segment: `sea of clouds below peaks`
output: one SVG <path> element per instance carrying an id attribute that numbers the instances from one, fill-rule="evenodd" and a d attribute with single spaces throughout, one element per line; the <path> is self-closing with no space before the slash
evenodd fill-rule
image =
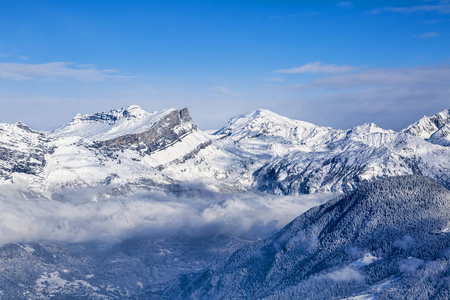
<path id="1" fill-rule="evenodd" d="M 314 206 L 324 203 L 336 195 L 324 194 L 297 196 L 279 196 L 253 193 L 229 194 L 210 192 L 187 196 L 178 196 L 158 191 L 138 190 L 125 196 L 102 197 L 105 188 L 88 188 L 76 190 L 68 190 L 54 199 L 40 198 L 25 199 L 22 194 L 22 187 L 18 185 L 3 185 L 0 191 L 0 246 L 10 243 L 50 241 L 75 242 L 119 242 L 126 239 L 140 236 L 153 237 L 182 235 L 196 237 L 216 235 L 244 236 L 251 238 L 263 238 L 279 230 L 297 216 Z"/>

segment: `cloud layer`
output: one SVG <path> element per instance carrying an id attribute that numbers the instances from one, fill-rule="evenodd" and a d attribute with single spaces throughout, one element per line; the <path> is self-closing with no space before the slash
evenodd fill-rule
<path id="1" fill-rule="evenodd" d="M 393 69 L 368 69 L 357 73 L 347 74 L 325 77 L 315 80 L 305 84 L 295 85 L 292 87 L 301 88 L 317 88 L 338 89 L 360 87 L 394 87 L 398 88 L 408 86 L 413 88 L 417 86 L 418 84 L 424 87 L 428 85 L 448 84 L 448 78 L 450 78 L 450 65 L 444 65 L 432 67 L 420 66 L 411 68 Z"/>
<path id="2" fill-rule="evenodd" d="M 331 65 L 324 65 L 320 62 L 312 62 L 314 63 L 309 63 L 299 67 L 296 67 L 288 69 L 282 69 L 276 70 L 273 72 L 278 73 L 310 73 L 314 74 L 321 73 L 341 73 L 350 72 L 356 69 L 355 67 L 345 65 L 341 66 Z"/>
<path id="3" fill-rule="evenodd" d="M 200 237 L 207 235 L 222 234 L 229 235 L 266 236 L 279 229 L 298 215 L 313 206 L 323 203 L 329 196 L 281 197 L 271 196 L 210 194 L 186 198 L 169 195 L 159 192 L 139 191 L 127 197 L 96 198 L 100 191 L 89 189 L 66 193 L 56 200 L 42 199 L 25 200 L 21 195 L 20 188 L 14 185 L 1 187 L 0 198 L 0 245 L 15 242 L 33 242 L 42 240 L 75 242 L 98 241 L 113 242 L 139 235 L 152 236 L 183 235 Z"/>
<path id="4" fill-rule="evenodd" d="M 440 3 L 438 4 L 428 4 L 420 5 L 405 7 L 385 7 L 377 9 L 371 11 L 371 13 L 375 14 L 383 12 L 383 11 L 397 13 L 411 13 L 432 12 L 436 12 L 442 14 L 449 14 L 450 12 L 450 4 L 448 4 L 448 1 L 440 1 Z"/>
<path id="5" fill-rule="evenodd" d="M 368 122 L 373 122 L 382 127 L 388 129 L 401 130 L 424 115 L 432 115 L 448 107 L 448 97 L 450 90 L 450 64 L 433 66 L 419 66 L 407 68 L 391 68 L 364 69 L 347 74 L 337 74 L 325 76 L 309 81 L 284 86 L 284 92 L 290 92 L 296 99 L 298 104 L 289 108 L 292 115 L 309 113 L 314 123 L 341 128 L 349 128 L 349 121 L 356 125 Z M 307 121 L 309 118 L 300 118 Z"/>
<path id="6" fill-rule="evenodd" d="M 0 78 L 18 81 L 37 79 L 54 80 L 67 78 L 85 81 L 102 81 L 109 78 L 127 78 L 127 76 L 118 75 L 116 70 L 107 69 L 101 70 L 97 69 L 95 66 L 87 65 L 77 65 L 67 62 L 49 62 L 51 63 L 38 64 L 16 63 L 0 63 Z"/>
<path id="7" fill-rule="evenodd" d="M 431 38 L 439 36 L 441 34 L 438 32 L 427 32 L 417 35 L 417 37 L 422 38 Z"/>

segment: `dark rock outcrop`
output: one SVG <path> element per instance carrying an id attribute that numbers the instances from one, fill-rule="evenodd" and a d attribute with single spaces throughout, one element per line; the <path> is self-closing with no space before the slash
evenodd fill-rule
<path id="1" fill-rule="evenodd" d="M 187 108 L 176 110 L 169 113 L 153 125 L 151 129 L 141 133 L 130 134 L 121 136 L 110 140 L 95 142 L 96 147 L 105 147 L 112 148 L 131 147 L 143 154 L 149 154 L 156 151 L 161 150 L 171 145 L 186 135 L 197 130 L 196 126 L 192 121 Z"/>

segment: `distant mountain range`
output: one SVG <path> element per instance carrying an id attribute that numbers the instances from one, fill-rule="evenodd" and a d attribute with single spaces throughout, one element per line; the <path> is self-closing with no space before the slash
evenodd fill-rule
<path id="1" fill-rule="evenodd" d="M 200 132 L 186 108 L 147 112 L 136 105 L 91 115 L 77 115 L 67 124 L 50 132 L 34 131 L 22 123 L 0 125 L 0 299 L 389 299 L 450 299 L 450 110 L 445 110 L 431 117 L 425 117 L 398 132 L 382 129 L 373 124 L 364 124 L 348 130 L 340 130 L 286 118 L 266 110 L 258 110 L 232 118 L 224 127 L 212 133 Z M 299 194 L 315 194 L 306 197 L 341 195 L 302 214 L 270 237 L 293 217 L 260 237 L 257 226 L 271 228 L 280 220 L 272 216 L 275 201 L 291 197 L 294 201 L 303 201 Z M 263 210 L 265 220 L 259 219 L 254 223 L 248 218 L 255 206 Z M 248 226 L 247 231 L 222 230 L 235 223 Z M 258 195 L 257 206 L 249 204 L 249 195 Z M 304 211 L 319 202 L 304 203 Z M 292 211 L 292 206 L 281 207 Z"/>
<path id="2" fill-rule="evenodd" d="M 135 105 L 91 115 L 77 115 L 67 124 L 51 132 L 35 132 L 22 123 L 10 124 L 0 124 L 0 184 L 18 183 L 24 186 L 24 196 L 42 196 L 50 198 L 68 188 L 73 189 L 96 186 L 107 186 L 110 194 L 124 194 L 137 188 L 158 189 L 166 191 L 182 192 L 189 189 L 187 182 L 202 182 L 210 189 L 223 192 L 256 191 L 284 195 L 292 195 L 322 192 L 346 192 L 355 189 L 360 183 L 383 177 L 413 174 L 420 174 L 434 179 L 446 187 L 450 187 L 450 114 L 448 109 L 430 117 L 424 117 L 400 132 L 382 129 L 373 124 L 364 124 L 348 130 L 338 130 L 280 116 L 267 110 L 258 110 L 232 118 L 225 127 L 211 134 L 200 131 L 191 118 L 187 109 L 169 109 L 157 112 L 148 112 Z"/>

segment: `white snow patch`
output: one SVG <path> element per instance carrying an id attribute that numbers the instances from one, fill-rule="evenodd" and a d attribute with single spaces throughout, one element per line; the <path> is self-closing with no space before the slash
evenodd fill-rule
<path id="1" fill-rule="evenodd" d="M 368 291 L 362 294 L 352 297 L 340 299 L 343 300 L 372 300 L 376 299 L 377 294 L 385 290 L 392 289 L 390 290 L 394 290 L 396 289 L 392 288 L 393 283 L 394 283 L 400 279 L 402 277 L 398 277 L 391 280 L 384 281 L 380 283 L 374 285 L 369 288 Z"/>
<path id="2" fill-rule="evenodd" d="M 361 281 L 365 278 L 364 277 L 359 271 L 353 268 L 347 266 L 341 269 L 328 274 L 326 276 L 335 281 Z"/>
<path id="3" fill-rule="evenodd" d="M 351 263 L 350 266 L 357 268 L 359 268 L 370 264 L 380 259 L 380 258 L 374 256 L 370 253 L 366 253 L 363 257 L 363 258 L 357 260 Z"/>
<path id="4" fill-rule="evenodd" d="M 19 245 L 21 248 L 29 253 L 33 253 L 35 250 L 35 249 L 28 245 L 24 244 L 19 244 Z"/>

